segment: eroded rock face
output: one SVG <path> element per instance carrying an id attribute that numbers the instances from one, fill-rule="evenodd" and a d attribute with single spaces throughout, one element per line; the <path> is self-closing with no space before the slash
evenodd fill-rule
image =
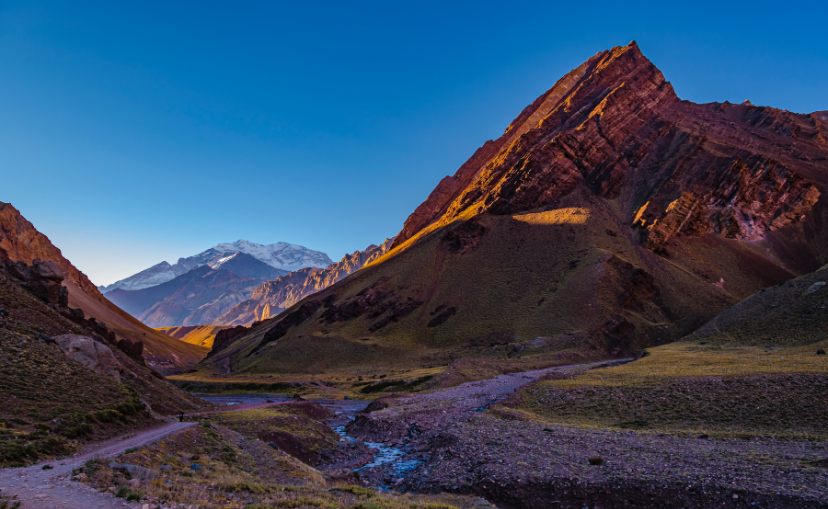
<path id="1" fill-rule="evenodd" d="M 34 259 L 31 265 L 18 261 L 6 260 L 5 263 L 7 272 L 25 288 L 45 303 L 64 307 L 68 306 L 68 289 L 61 284 L 64 279 L 64 273 L 56 262 Z"/>
<path id="2" fill-rule="evenodd" d="M 61 351 L 66 355 L 93 370 L 106 375 L 112 376 L 120 381 L 120 374 L 123 370 L 123 366 L 118 361 L 110 348 L 95 340 L 86 336 L 74 334 L 64 334 L 53 338 Z"/>
<path id="3" fill-rule="evenodd" d="M 468 212 L 506 214 L 543 207 L 585 185 L 597 196 L 617 201 L 641 233 L 642 243 L 655 251 L 672 237 L 714 234 L 733 240 L 752 241 L 764 239 L 768 233 L 804 219 L 819 199 L 826 180 L 828 116 L 821 112 L 805 115 L 745 103 L 700 105 L 679 100 L 670 84 L 634 43 L 600 53 L 566 76 L 526 109 L 499 140 L 485 144 L 453 177 L 446 177 L 407 221 L 395 243 L 396 247 L 430 225 L 446 225 Z"/>
<path id="4" fill-rule="evenodd" d="M 32 223 L 25 219 L 11 204 L 0 202 L 0 249 L 4 250 L 9 259 L 23 262 L 32 265 L 36 259 L 56 263 L 64 277 L 75 284 L 91 297 L 101 302 L 105 300 L 93 283 L 89 280 L 87 276 L 74 267 L 50 241 L 46 236 L 36 230 Z"/>

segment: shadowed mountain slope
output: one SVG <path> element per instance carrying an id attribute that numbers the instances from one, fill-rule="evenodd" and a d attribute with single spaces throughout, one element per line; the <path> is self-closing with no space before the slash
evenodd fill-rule
<path id="1" fill-rule="evenodd" d="M 11 260 L 31 264 L 36 259 L 55 262 L 59 265 L 66 277 L 63 283 L 69 290 L 69 306 L 83 310 L 87 318 L 92 317 L 104 323 L 117 334 L 133 342 L 140 341 L 144 343 L 144 357 L 161 371 L 167 373 L 183 370 L 196 363 L 206 355 L 207 350 L 201 347 L 180 342 L 143 324 L 106 299 L 85 275 L 70 263 L 46 236 L 41 233 L 10 204 L 0 202 L 0 247 Z"/>
<path id="2" fill-rule="evenodd" d="M 201 406 L 204 402 L 176 388 L 146 367 L 140 359 L 133 358 L 111 342 L 106 344 L 92 340 L 97 334 L 67 319 L 55 308 L 38 299 L 0 268 L 0 397 L 0 434 L 0 467 L 20 465 L 44 456 L 66 454 L 76 449 L 77 440 L 105 438 L 154 423 L 152 412 L 169 415 Z M 69 334 L 74 338 L 85 338 L 86 344 L 76 341 L 72 347 L 58 346 L 61 336 Z M 88 344 L 96 347 L 91 351 L 86 348 Z"/>
<path id="3" fill-rule="evenodd" d="M 765 346 L 803 346 L 828 341 L 828 266 L 824 266 L 814 272 L 770 288 L 763 288 L 741 302 L 719 315 L 689 336 L 687 340 L 705 340 L 711 343 L 721 344 Z"/>
<path id="4" fill-rule="evenodd" d="M 249 297 L 255 288 L 264 283 L 263 279 L 246 277 L 242 277 L 224 269 L 215 270 L 208 265 L 204 265 L 164 283 L 148 288 L 132 291 L 117 289 L 105 294 L 107 298 L 149 326 L 156 327 L 189 326 L 216 323 L 219 316 Z"/>
<path id="5" fill-rule="evenodd" d="M 606 356 L 628 356 L 641 348 L 681 338 L 759 289 L 813 271 L 828 261 L 828 219 L 824 198 L 828 175 L 828 113 L 799 114 L 748 104 L 696 104 L 678 99 L 670 84 L 634 43 L 595 54 L 525 109 L 498 140 L 487 142 L 454 176 L 445 178 L 408 220 L 389 252 L 344 280 L 305 299 L 208 360 L 225 369 L 240 371 L 321 372 L 371 364 L 382 366 L 440 365 L 461 357 L 500 356 L 520 357 L 571 349 Z"/>

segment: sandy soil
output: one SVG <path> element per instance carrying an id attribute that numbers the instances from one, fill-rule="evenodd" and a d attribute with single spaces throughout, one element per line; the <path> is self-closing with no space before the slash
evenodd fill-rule
<path id="1" fill-rule="evenodd" d="M 81 509 L 123 507 L 132 507 L 139 508 L 143 505 L 137 502 L 129 503 L 115 497 L 110 493 L 102 493 L 82 483 L 71 481 L 71 471 L 80 467 L 87 461 L 96 457 L 104 459 L 114 457 L 131 447 L 136 447 L 159 440 L 168 435 L 194 425 L 194 423 L 176 423 L 163 424 L 131 434 L 95 444 L 88 444 L 75 455 L 54 461 L 42 462 L 26 468 L 6 469 L 0 470 L 0 493 L 7 497 L 17 496 L 22 509 L 30 509 L 50 507 L 70 509 Z M 42 470 L 45 465 L 52 466 L 51 470 Z"/>

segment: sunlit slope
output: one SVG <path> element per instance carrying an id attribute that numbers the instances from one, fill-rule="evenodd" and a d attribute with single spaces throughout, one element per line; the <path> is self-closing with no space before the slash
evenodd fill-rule
<path id="1" fill-rule="evenodd" d="M 516 356 L 532 356 L 564 349 L 594 349 L 606 356 L 624 356 L 657 342 L 666 342 L 682 337 L 762 286 L 778 283 L 791 275 L 752 251 L 750 245 L 711 237 L 678 239 L 669 260 L 641 247 L 612 202 L 592 199 L 588 208 L 582 193 L 574 193 L 549 209 L 502 216 L 484 215 L 436 229 L 328 289 L 306 299 L 278 317 L 285 319 L 305 305 L 318 308 L 276 340 L 262 347 L 266 331 L 245 339 L 215 358 L 218 363 L 232 355 L 231 369 L 255 372 L 318 372 L 364 366 L 437 365 L 465 356 L 499 356 L 511 348 Z M 539 347 L 529 344 L 537 337 L 545 338 Z"/>
<path id="2" fill-rule="evenodd" d="M 211 348 L 216 334 L 220 331 L 228 327 L 224 325 L 200 325 L 196 326 L 165 327 L 154 329 L 175 338 L 181 340 L 182 342 L 207 348 Z"/>

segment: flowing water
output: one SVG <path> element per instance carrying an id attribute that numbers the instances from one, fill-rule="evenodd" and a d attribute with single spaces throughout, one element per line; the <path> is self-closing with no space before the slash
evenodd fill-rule
<path id="1" fill-rule="evenodd" d="M 371 469 L 390 464 L 391 473 L 392 477 L 397 478 L 401 477 L 418 466 L 422 461 L 405 459 L 407 454 L 404 448 L 379 442 L 364 442 L 365 445 L 375 453 L 374 457 L 371 462 L 353 471 L 361 471 Z M 270 394 L 245 393 L 232 395 L 210 394 L 196 394 L 201 398 L 220 406 L 231 406 L 245 404 L 251 404 L 290 401 L 292 397 L 282 394 Z M 349 421 L 354 420 L 356 413 L 363 410 L 370 402 L 362 400 L 318 399 L 313 401 L 336 413 L 338 417 L 345 418 Z M 334 431 L 345 440 L 358 441 L 355 437 L 348 435 L 346 431 L 346 424 L 341 424 L 342 418 L 337 423 L 331 426 Z M 389 489 L 391 486 L 379 485 L 379 489 Z M 409 442 L 406 438 L 405 443 Z"/>

